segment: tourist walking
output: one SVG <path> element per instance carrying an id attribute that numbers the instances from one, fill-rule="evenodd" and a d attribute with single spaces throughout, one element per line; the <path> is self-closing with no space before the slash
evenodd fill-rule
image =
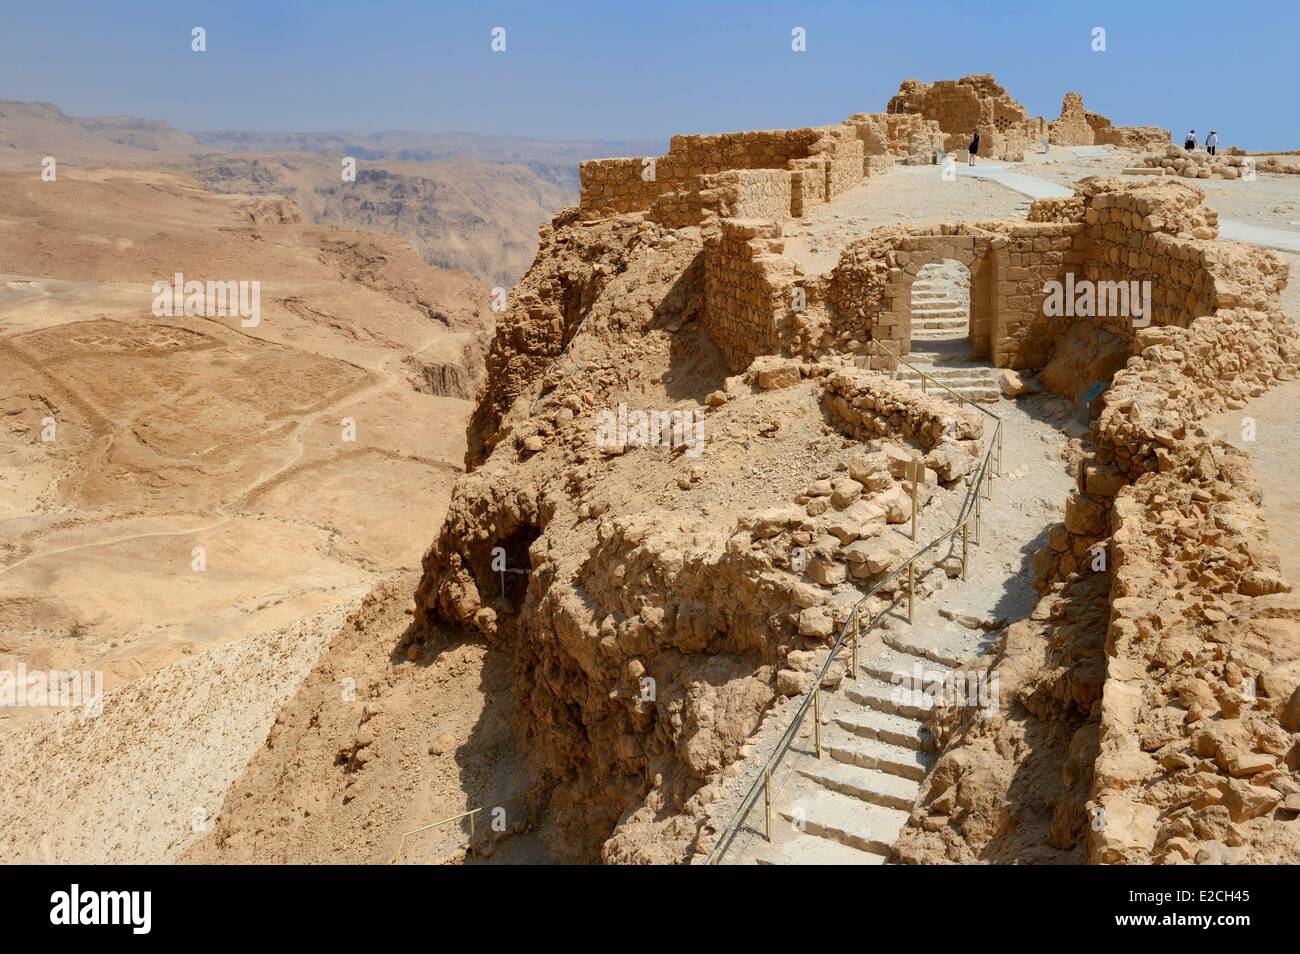
<path id="1" fill-rule="evenodd" d="M 980 135 L 977 128 L 973 132 L 972 138 L 968 148 L 968 165 L 974 166 L 980 143 Z"/>
<path id="2" fill-rule="evenodd" d="M 1219 142 L 1219 138 L 1215 130 L 1211 130 L 1205 142 L 1205 145 L 1209 155 L 1214 156 L 1217 152 L 1217 146 Z"/>
<path id="3" fill-rule="evenodd" d="M 1187 151 L 1192 151 L 1197 145 L 1196 129 L 1191 129 L 1185 138 L 1184 146 Z"/>

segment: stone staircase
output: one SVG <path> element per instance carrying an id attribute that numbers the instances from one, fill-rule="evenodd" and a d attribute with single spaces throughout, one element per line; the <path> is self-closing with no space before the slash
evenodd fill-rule
<path id="1" fill-rule="evenodd" d="M 933 702 L 922 690 L 918 672 L 928 679 L 940 679 L 951 667 L 889 646 L 861 666 L 856 679 L 844 679 L 834 711 L 823 717 L 823 758 L 801 758 L 791 791 L 774 800 L 776 810 L 789 824 L 774 823 L 774 829 L 785 829 L 754 859 L 760 864 L 883 864 L 934 761 L 933 742 L 922 720 Z"/>
<path id="2" fill-rule="evenodd" d="M 956 300 L 946 291 L 936 285 L 934 281 L 926 277 L 923 271 L 912 284 L 911 317 L 911 338 L 913 342 L 924 341 L 944 341 L 964 339 L 969 335 L 969 304 Z"/>
<path id="3" fill-rule="evenodd" d="M 969 400 L 980 402 L 996 402 L 1001 394 L 993 366 L 977 362 L 953 362 L 935 363 L 923 353 L 914 352 L 907 356 L 907 360 L 947 387 L 961 394 Z M 923 383 L 921 375 L 906 365 L 899 365 L 897 379 L 921 389 Z M 930 384 L 926 384 L 926 390 L 946 393 Z"/>

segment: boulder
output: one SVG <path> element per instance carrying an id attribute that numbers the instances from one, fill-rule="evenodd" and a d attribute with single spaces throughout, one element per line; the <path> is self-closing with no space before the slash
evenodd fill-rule
<path id="1" fill-rule="evenodd" d="M 757 370 L 756 381 L 759 388 L 765 390 L 771 390 L 787 388 L 799 385 L 801 378 L 800 363 L 792 360 L 771 360 Z"/>
<path id="2" fill-rule="evenodd" d="M 976 460 L 963 445 L 952 441 L 944 441 L 929 451 L 924 458 L 927 466 L 934 471 L 939 481 L 947 483 L 964 476 L 976 468 Z"/>
<path id="3" fill-rule="evenodd" d="M 798 632 L 802 636 L 818 639 L 825 639 L 831 637 L 834 633 L 834 621 L 828 609 L 824 605 L 803 609 L 799 615 Z"/>
<path id="4" fill-rule="evenodd" d="M 1012 369 L 1007 368 L 1001 370 L 998 377 L 1000 389 L 1003 395 L 1009 398 L 1016 397 L 1035 392 L 1038 388 L 1035 384 L 1025 381 L 1018 372 Z"/>
<path id="5" fill-rule="evenodd" d="M 776 682 L 777 694 L 786 697 L 803 695 L 812 685 L 813 675 L 807 672 L 800 672 L 788 669 L 777 671 Z"/>

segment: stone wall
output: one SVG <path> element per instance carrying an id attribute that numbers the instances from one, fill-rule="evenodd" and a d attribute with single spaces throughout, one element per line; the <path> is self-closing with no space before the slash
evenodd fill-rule
<path id="1" fill-rule="evenodd" d="M 1107 664 L 1091 810 L 1106 821 L 1090 834 L 1090 858 L 1103 863 L 1222 861 L 1251 852 L 1259 860 L 1300 858 L 1300 839 L 1286 839 L 1271 821 L 1280 804 L 1300 812 L 1300 785 L 1289 770 L 1300 767 L 1290 732 L 1300 731 L 1300 722 L 1283 711 L 1300 683 L 1300 620 L 1271 608 L 1270 595 L 1289 590 L 1268 539 L 1248 461 L 1242 453 L 1207 436 L 1197 422 L 1296 376 L 1300 366 L 1295 327 L 1273 297 L 1265 310 L 1222 309 L 1197 319 L 1187 328 L 1148 329 L 1141 350 L 1103 396 L 1094 453 L 1082 472 L 1111 475 L 1102 480 L 1086 477 L 1088 495 L 1102 505 L 1101 490 L 1115 496 L 1105 527 L 1113 563 L 1112 610 L 1106 645 Z M 1256 281 L 1237 276 L 1249 288 L 1271 282 L 1269 262 L 1238 261 L 1236 271 L 1264 266 Z"/>
<path id="2" fill-rule="evenodd" d="M 910 164 L 933 164 L 935 149 L 943 147 L 946 139 L 937 122 L 909 113 L 855 113 L 845 121 L 845 125 L 854 129 L 862 143 L 864 155 L 864 175 L 874 175 L 892 166 L 892 162 L 886 163 L 886 159 L 901 159 Z"/>
<path id="3" fill-rule="evenodd" d="M 944 148 L 949 151 L 965 151 L 974 130 L 978 129 L 982 138 L 981 153 L 992 158 L 1014 160 L 1022 159 L 1027 149 L 1046 134 L 1046 124 L 1040 117 L 1031 117 L 1022 105 L 1007 93 L 990 74 L 963 77 L 958 80 L 943 80 L 930 84 L 914 80 L 905 81 L 887 106 L 887 112 L 894 114 L 914 114 L 936 122 L 945 137 Z"/>
<path id="4" fill-rule="evenodd" d="M 948 223 L 931 227 L 885 227 L 848 246 L 829 274 L 806 282 L 782 252 L 779 228 L 764 226 L 752 218 L 727 224 L 723 203 L 716 206 L 724 219 L 722 233 L 707 255 L 713 291 L 706 295 L 706 327 L 733 365 L 740 366 L 778 341 L 792 353 L 809 358 L 828 351 L 864 356 L 870 368 L 890 371 L 894 362 L 887 350 L 870 346 L 878 340 L 904 356 L 911 350 L 911 285 L 923 265 L 948 260 L 965 264 L 971 273 L 970 336 L 972 351 L 1007 369 L 1036 369 L 1046 365 L 1058 343 L 1076 321 L 1085 321 L 1131 345 L 1144 327 L 1184 327 L 1219 308 L 1268 306 L 1285 280 L 1285 266 L 1271 253 L 1213 240 L 1218 222 L 1195 187 L 1174 183 L 1096 178 L 1081 183 L 1075 196 L 1036 202 L 1027 222 Z M 771 213 L 785 196 L 768 178 L 753 177 L 751 209 L 766 209 L 769 225 L 781 217 Z M 827 181 L 814 168 L 795 171 L 790 204 L 797 209 L 804 200 L 801 191 Z M 796 283 L 805 290 L 807 313 L 793 314 L 791 293 Z"/>
<path id="5" fill-rule="evenodd" d="M 1169 144 L 1171 137 L 1170 130 L 1156 126 L 1114 126 L 1108 118 L 1092 113 L 1087 113 L 1087 118 L 1094 131 L 1094 143 L 1100 145 L 1113 145 L 1130 149 L 1139 149 L 1154 148 Z"/>
<path id="6" fill-rule="evenodd" d="M 706 238 L 704 260 L 705 292 L 704 327 L 733 370 L 745 369 L 758 355 L 779 353 L 782 349 L 781 325 L 792 309 L 792 292 L 798 276 L 793 264 L 781 254 L 780 225 L 759 219 L 721 219 Z"/>
<path id="7" fill-rule="evenodd" d="M 1043 315 L 1044 283 L 1060 279 L 1067 268 L 1081 266 L 1083 253 L 1076 245 L 1083 226 L 1054 223 L 985 222 L 946 224 L 930 228 L 886 228 L 848 247 L 828 278 L 824 296 L 833 310 L 832 326 L 839 338 L 858 341 L 883 341 L 902 355 L 911 351 L 911 285 L 923 265 L 944 260 L 958 261 L 971 271 L 970 334 L 974 354 L 987 355 L 1000 367 L 1024 368 L 1041 366 L 1067 326 Z M 870 367 L 888 369 L 894 364 L 885 351 L 870 352 Z"/>
<path id="8" fill-rule="evenodd" d="M 1082 97 L 1077 92 L 1067 92 L 1063 100 L 1060 117 L 1049 124 L 1049 141 L 1054 144 L 1063 145 L 1093 145 L 1096 141 L 1093 127 L 1088 120 L 1088 115 L 1084 109 Z"/>
<path id="9" fill-rule="evenodd" d="M 959 406 L 951 399 L 935 394 L 926 394 L 909 384 L 897 381 L 880 372 L 853 368 L 842 368 L 827 377 L 822 400 L 823 409 L 843 422 L 860 441 L 876 437 L 902 435 L 930 449 L 946 440 L 971 444 L 965 448 L 971 457 L 977 456 L 980 449 L 978 442 L 983 437 L 983 419 L 977 412 Z"/>
<path id="10" fill-rule="evenodd" d="M 682 190 L 660 194 L 651 203 L 647 218 L 669 228 L 682 228 L 701 224 L 709 213 L 720 217 L 759 218 L 781 223 L 791 216 L 793 176 L 789 171 L 772 169 L 750 170 L 735 170 L 692 178 Z"/>
<path id="11" fill-rule="evenodd" d="M 843 190 L 857 184 L 863 173 L 862 146 L 855 130 L 845 125 L 796 129 L 740 132 L 709 135 L 673 135 L 668 153 L 663 156 L 590 160 L 580 163 L 580 208 L 585 215 L 603 215 L 649 210 L 660 195 L 698 191 L 701 177 L 733 170 L 788 170 L 797 175 L 809 171 L 822 182 L 794 184 L 806 206 Z M 662 206 L 665 217 L 679 220 L 696 200 L 684 197 L 667 200 Z"/>
<path id="12" fill-rule="evenodd" d="M 1068 146 L 1111 144 L 1128 148 L 1142 148 L 1169 143 L 1169 131 L 1156 127 L 1115 127 L 1107 117 L 1086 111 L 1081 96 L 1073 91 L 1065 95 L 1060 116 L 1049 123 L 1041 117 L 1033 117 L 990 75 L 979 75 L 929 84 L 914 80 L 905 81 L 887 106 L 889 114 L 913 115 L 936 121 L 944 134 L 943 147 L 950 151 L 965 151 L 971 132 L 978 127 L 982 138 L 981 153 L 996 159 L 1019 160 L 1045 137 L 1052 143 Z"/>
<path id="13" fill-rule="evenodd" d="M 627 157 L 589 160 L 579 163 L 580 193 L 580 208 L 585 212 L 605 214 L 623 213 L 648 209 L 656 196 L 673 190 L 680 184 L 676 179 L 663 178 L 668 169 L 660 169 L 658 164 L 667 157 Z"/>

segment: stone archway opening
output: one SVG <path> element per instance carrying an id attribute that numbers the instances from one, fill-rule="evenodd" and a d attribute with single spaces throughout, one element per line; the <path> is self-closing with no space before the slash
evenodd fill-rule
<path id="1" fill-rule="evenodd" d="M 914 353 L 930 353 L 969 355 L 973 350 L 971 295 L 971 271 L 964 263 L 951 259 L 943 259 L 921 266 L 911 287 L 910 351 Z"/>

